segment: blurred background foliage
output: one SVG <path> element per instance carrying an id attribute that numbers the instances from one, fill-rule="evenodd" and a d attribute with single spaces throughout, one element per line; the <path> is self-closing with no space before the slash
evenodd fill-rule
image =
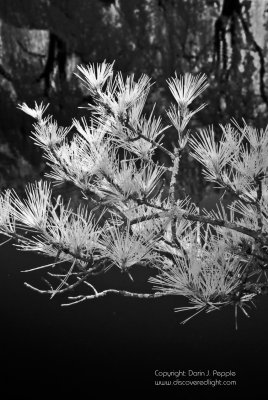
<path id="1" fill-rule="evenodd" d="M 120 70 L 125 74 L 134 73 L 138 76 L 144 72 L 153 78 L 154 83 L 146 107 L 148 112 L 157 101 L 156 111 L 168 124 L 165 109 L 172 99 L 165 82 L 168 77 L 187 72 L 207 74 L 210 86 L 196 105 L 205 101 L 209 105 L 196 116 L 190 125 L 194 130 L 213 124 L 218 132 L 217 124 L 229 122 L 232 117 L 241 122 L 242 118 L 260 128 L 266 126 L 268 99 L 267 74 L 268 67 L 267 47 L 268 0 L 130 0 L 0 0 L 0 189 L 13 186 L 19 191 L 27 181 L 39 178 L 44 171 L 45 165 L 40 152 L 29 138 L 32 120 L 15 108 L 18 103 L 25 102 L 31 107 L 35 101 L 50 103 L 49 112 L 63 125 L 70 125 L 72 117 L 87 115 L 88 111 L 80 107 L 86 106 L 90 98 L 74 74 L 77 65 L 92 62 L 115 61 L 115 69 Z M 182 163 L 180 177 L 180 190 L 192 195 L 196 202 L 207 196 L 200 168 L 186 152 Z M 167 147 L 174 139 L 174 131 L 171 127 L 166 136 Z M 157 154 L 161 162 L 168 162 L 163 155 Z"/>

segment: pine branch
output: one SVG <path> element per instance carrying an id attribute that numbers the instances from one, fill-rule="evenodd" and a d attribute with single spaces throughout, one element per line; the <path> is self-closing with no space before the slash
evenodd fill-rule
<path id="1" fill-rule="evenodd" d="M 140 139 L 141 138 L 147 141 L 153 145 L 154 146 L 158 148 L 163 152 L 169 156 L 173 161 L 174 159 L 174 155 L 167 149 L 160 144 L 149 138 L 148 138 L 142 134 L 140 132 L 139 134 L 138 133 Z"/>
<path id="2" fill-rule="evenodd" d="M 153 299 L 170 296 L 172 295 L 176 295 L 176 293 L 164 293 L 160 292 L 150 293 L 135 293 L 123 290 L 108 289 L 101 292 L 95 293 L 97 294 L 85 296 L 81 295 L 74 297 L 67 297 L 72 301 L 69 303 L 62 304 L 62 306 L 68 306 L 83 302 L 87 300 L 91 300 L 108 296 L 109 295 L 118 295 L 124 297 L 139 299 Z M 44 293 L 43 290 L 42 293 Z"/>
<path id="3" fill-rule="evenodd" d="M 171 202 L 174 206 L 175 202 L 175 188 L 177 180 L 177 177 L 179 169 L 180 156 L 180 152 L 178 148 L 175 148 L 174 151 L 174 157 L 173 162 L 171 179 L 170 183 L 169 194 L 171 201 Z"/>
<path id="4" fill-rule="evenodd" d="M 155 147 L 160 149 L 160 150 L 166 154 L 167 154 L 173 161 L 175 157 L 174 156 L 169 150 L 164 147 L 159 143 L 158 143 L 154 140 L 142 134 L 143 133 L 139 130 L 134 129 L 133 126 L 131 126 L 128 120 L 126 121 L 122 120 L 121 123 L 126 126 L 126 128 L 130 130 L 136 137 L 127 139 L 128 142 L 133 142 L 140 139 L 141 138 L 150 143 Z"/>
<path id="5" fill-rule="evenodd" d="M 46 153 L 47 163 L 52 169 L 50 176 L 55 182 L 70 181 L 94 204 L 92 210 L 79 206 L 76 211 L 64 205 L 59 195 L 56 204 L 51 201 L 52 192 L 48 184 L 40 182 L 26 189 L 26 199 L 20 200 L 16 193 L 7 192 L 0 196 L 0 232 L 13 239 L 21 248 L 54 257 L 54 262 L 33 269 L 54 268 L 47 273 L 49 277 L 58 284 L 55 288 L 45 279 L 48 289 L 40 289 L 27 283 L 24 284 L 38 293 L 51 295 L 67 293 L 83 283 L 93 292 L 88 295 L 69 296 L 66 306 L 111 295 L 140 299 L 153 299 L 173 295 L 183 295 L 191 304 L 174 311 L 193 310 L 194 314 L 188 320 L 201 311 L 209 312 L 231 304 L 248 315 L 245 308 L 255 295 L 268 294 L 267 262 L 268 232 L 267 178 L 266 174 L 268 166 L 267 157 L 268 148 L 267 131 L 254 130 L 246 125 L 236 131 L 230 126 L 223 127 L 223 140 L 216 144 L 213 128 L 202 130 L 198 137 L 190 139 L 194 157 L 205 167 L 204 173 L 207 180 L 218 183 L 238 199 L 230 207 L 233 216 L 229 219 L 224 209 L 202 215 L 194 204 L 187 200 L 177 200 L 176 186 L 182 152 L 189 139 L 189 132 L 184 133 L 189 121 L 204 105 L 193 111 L 188 107 L 208 86 L 206 76 L 186 74 L 169 79 L 167 83 L 177 103 L 167 113 L 178 134 L 173 153 L 158 143 L 158 138 L 167 127 L 162 129 L 161 118 L 156 119 L 152 112 L 147 120 L 142 113 L 148 92 L 150 79 L 143 75 L 136 84 L 132 75 L 125 80 L 120 73 L 113 77 L 113 64 L 105 63 L 78 68 L 83 75 L 79 77 L 96 103 L 90 107 L 95 115 L 89 125 L 84 118 L 81 124 L 74 119 L 73 126 L 78 130 L 70 144 L 66 139 L 69 129 L 60 127 L 50 117 L 42 119 L 46 108 L 43 104 L 32 109 L 24 103 L 18 107 L 37 120 L 32 138 Z M 155 293 L 136 293 L 124 290 L 109 289 L 98 292 L 88 279 L 92 276 L 100 275 L 115 267 L 132 278 L 129 271 L 137 265 L 157 269 L 158 275 L 149 279 Z M 164 167 L 154 163 L 151 158 L 156 147 L 168 155 L 172 161 L 168 195 L 161 204 L 163 186 L 158 187 L 164 172 Z M 125 160 L 121 162 L 118 150 L 120 146 L 125 150 Z M 248 148 L 242 144 L 244 137 L 250 143 Z M 235 218 L 236 212 L 245 218 Z M 203 232 L 200 228 L 202 224 L 207 225 Z M 97 217 L 101 206 L 101 217 Z"/>
<path id="6" fill-rule="evenodd" d="M 234 223 L 223 220 L 210 218 L 206 216 L 201 215 L 189 214 L 185 213 L 182 217 L 188 220 L 212 225 L 213 226 L 218 226 L 230 229 L 235 231 L 249 236 L 257 240 L 262 240 L 264 236 L 253 230 L 245 227 Z"/>

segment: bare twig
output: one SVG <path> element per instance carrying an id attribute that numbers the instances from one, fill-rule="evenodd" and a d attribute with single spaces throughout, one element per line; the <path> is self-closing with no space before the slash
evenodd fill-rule
<path id="1" fill-rule="evenodd" d="M 107 296 L 112 294 L 117 295 L 124 297 L 134 298 L 139 299 L 153 299 L 157 298 L 177 295 L 174 291 L 174 293 L 159 292 L 151 293 L 135 293 L 123 290 L 108 289 L 101 292 L 96 293 L 93 295 L 84 296 L 82 295 L 74 297 L 67 297 L 71 300 L 75 300 L 69 303 L 65 303 L 61 305 L 64 306 L 68 306 L 79 303 L 84 301 L 89 300 L 95 299 Z"/>

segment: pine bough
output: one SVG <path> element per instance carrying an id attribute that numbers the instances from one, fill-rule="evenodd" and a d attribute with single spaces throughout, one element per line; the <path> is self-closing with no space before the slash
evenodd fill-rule
<path id="1" fill-rule="evenodd" d="M 172 152 L 163 145 L 162 140 L 169 126 L 163 126 L 161 118 L 154 116 L 154 109 L 148 117 L 142 112 L 152 83 L 145 74 L 136 83 L 132 74 L 124 80 L 121 73 L 114 74 L 113 64 L 104 63 L 96 65 L 79 66 L 77 75 L 83 82 L 93 100 L 90 119 L 74 120 L 72 126 L 67 128 L 60 127 L 51 116 L 43 117 L 47 107 L 42 104 L 30 109 L 24 102 L 19 108 L 36 120 L 32 137 L 36 145 L 41 147 L 50 170 L 47 181 L 39 181 L 26 187 L 25 197 L 21 200 L 14 190 L 6 190 L 0 196 L 0 232 L 14 242 L 17 249 L 31 251 L 51 257 L 54 261 L 32 270 L 45 269 L 47 274 L 47 288 L 41 289 L 26 283 L 28 287 L 51 296 L 64 293 L 82 285 L 89 293 L 68 297 L 65 306 L 112 294 L 145 299 L 166 296 L 185 296 L 190 306 L 175 309 L 175 311 L 193 311 L 187 320 L 202 311 L 209 312 L 231 305 L 236 311 L 240 309 L 248 316 L 247 307 L 251 305 L 255 297 L 268 293 L 267 271 L 268 261 L 268 182 L 267 178 L 268 156 L 268 128 L 259 131 L 243 122 L 242 127 L 235 121 L 222 127 L 221 141 L 216 141 L 213 128 L 202 129 L 197 133 L 191 133 L 187 126 L 191 118 L 206 105 L 193 109 L 190 103 L 208 87 L 206 76 L 186 74 L 169 79 L 167 83 L 175 101 L 166 112 L 177 132 Z M 227 211 L 221 204 L 212 212 L 201 210 L 188 198 L 179 199 L 175 196 L 180 160 L 187 145 L 192 156 L 202 164 L 205 179 L 231 193 L 234 199 Z M 99 292 L 90 279 L 96 275 L 107 274 L 111 268 L 118 268 L 132 280 L 132 272 L 138 265 L 151 271 L 151 293 L 141 293 L 112 289 Z M 60 196 L 53 197 L 53 185 L 70 182 L 81 191 L 85 199 L 94 203 L 94 207 L 79 206 L 75 209 Z M 170 159 L 172 167 L 167 167 L 154 161 L 156 149 L 165 153 Z M 171 177 L 168 184 L 168 196 L 163 194 L 163 176 L 168 169 Z"/>

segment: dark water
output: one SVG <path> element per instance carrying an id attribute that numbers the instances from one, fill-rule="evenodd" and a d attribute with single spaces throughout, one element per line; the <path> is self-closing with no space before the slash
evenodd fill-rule
<path id="1" fill-rule="evenodd" d="M 68 393 L 71 399 L 91 398 L 94 392 L 100 393 L 105 388 L 112 394 L 122 393 L 129 394 L 158 393 L 162 395 L 172 388 L 166 387 L 154 387 L 155 370 L 167 371 L 216 369 L 220 371 L 233 370 L 236 374 L 237 387 L 224 387 L 226 393 L 260 393 L 266 384 L 266 361 L 268 357 L 267 343 L 268 333 L 268 298 L 262 298 L 256 301 L 257 309 L 250 310 L 251 318 L 249 319 L 240 314 L 239 323 L 239 330 L 235 332 L 233 308 L 199 316 L 185 325 L 178 323 L 186 316 L 173 312 L 173 307 L 181 304 L 178 298 L 151 300 L 135 300 L 112 297 L 93 301 L 67 308 L 60 307 L 60 298 L 51 300 L 28 289 L 23 284 L 24 279 L 34 283 L 35 274 L 23 274 L 19 272 L 23 268 L 41 265 L 43 260 L 35 256 L 17 252 L 10 244 L 0 247 L 2 295 L 1 308 L 3 338 L 1 342 L 4 356 L 1 356 L 8 393 L 4 398 L 16 399 L 23 397 L 39 399 L 43 393 L 58 394 Z M 199 387 L 195 390 L 201 395 L 206 392 L 211 398 L 224 388 Z M 173 387 L 171 391 L 185 399 L 192 392 L 188 387 Z M 109 278 L 107 274 L 104 284 L 114 286 L 119 277 L 116 270 Z M 136 279 L 142 281 L 142 277 L 138 274 Z"/>

